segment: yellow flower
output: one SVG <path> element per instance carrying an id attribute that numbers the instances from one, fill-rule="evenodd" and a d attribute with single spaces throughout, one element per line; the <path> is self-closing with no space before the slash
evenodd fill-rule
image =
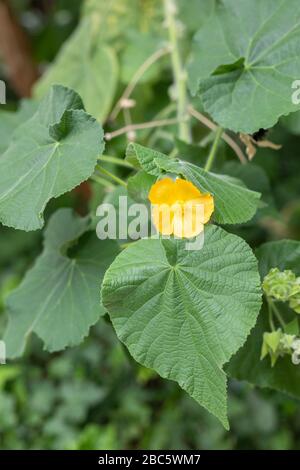
<path id="1" fill-rule="evenodd" d="M 156 182 L 152 187 L 148 196 L 152 206 L 152 220 L 157 230 L 164 235 L 169 235 L 173 234 L 179 238 L 191 238 L 196 236 L 204 230 L 204 226 L 209 220 L 214 210 L 214 199 L 212 195 L 208 193 L 201 193 L 191 182 L 178 178 L 174 181 L 167 177 Z"/>

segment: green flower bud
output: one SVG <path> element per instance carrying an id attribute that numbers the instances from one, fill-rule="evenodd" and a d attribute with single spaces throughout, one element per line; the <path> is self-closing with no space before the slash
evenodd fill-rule
<path id="1" fill-rule="evenodd" d="M 292 344 L 292 351 L 293 349 L 292 358 L 292 363 L 295 365 L 299 365 L 300 363 L 300 340 L 299 338 L 295 338 Z"/>
<path id="2" fill-rule="evenodd" d="M 295 290 L 295 286 L 297 286 L 297 279 L 294 273 L 290 270 L 286 270 L 282 272 L 277 268 L 273 268 L 264 279 L 262 284 L 264 291 L 268 297 L 281 301 L 287 301 Z"/>
<path id="3" fill-rule="evenodd" d="M 290 308 L 294 310 L 296 313 L 300 314 L 300 278 L 299 276 L 296 280 L 293 288 L 292 291 L 289 304 Z"/>
<path id="4" fill-rule="evenodd" d="M 300 314 L 300 294 L 297 295 L 292 297 L 291 298 L 289 303 L 289 307 L 297 313 Z"/>

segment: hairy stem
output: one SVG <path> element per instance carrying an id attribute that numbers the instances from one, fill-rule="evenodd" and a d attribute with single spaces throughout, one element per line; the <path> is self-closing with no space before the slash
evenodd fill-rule
<path id="1" fill-rule="evenodd" d="M 173 73 L 177 96 L 177 115 L 179 123 L 179 138 L 190 143 L 191 140 L 189 124 L 185 119 L 187 110 L 187 97 L 186 78 L 186 74 L 183 68 L 182 62 L 179 49 L 178 38 L 178 28 L 176 22 L 176 4 L 174 0 L 164 0 L 166 24 L 168 29 L 169 37 L 171 48 L 171 54 Z"/>

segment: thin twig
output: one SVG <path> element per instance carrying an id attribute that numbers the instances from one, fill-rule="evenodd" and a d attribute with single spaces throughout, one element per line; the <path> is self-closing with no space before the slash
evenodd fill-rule
<path id="1" fill-rule="evenodd" d="M 201 113 L 196 110 L 191 106 L 188 106 L 188 113 L 207 127 L 213 131 L 217 130 L 218 126 L 205 116 Z M 247 159 L 239 146 L 227 133 L 223 132 L 222 137 L 222 138 L 232 149 L 236 154 L 242 164 L 246 164 L 247 163 Z"/>
<path id="2" fill-rule="evenodd" d="M 126 88 L 112 111 L 109 120 L 115 120 L 122 108 L 122 103 L 130 98 L 131 94 L 142 77 L 149 68 L 157 61 L 162 57 L 170 53 L 170 47 L 165 47 L 156 51 L 150 56 L 146 60 L 139 68 L 134 75 L 132 79 Z"/>
<path id="3" fill-rule="evenodd" d="M 176 118 L 172 118 L 174 119 L 169 119 L 153 121 L 149 122 L 142 123 L 129 125 L 112 132 L 108 133 L 105 134 L 105 139 L 108 141 L 112 140 L 112 139 L 121 135 L 126 134 L 133 131 L 153 128 L 158 127 L 167 126 L 171 125 L 178 124 L 179 120 Z"/>

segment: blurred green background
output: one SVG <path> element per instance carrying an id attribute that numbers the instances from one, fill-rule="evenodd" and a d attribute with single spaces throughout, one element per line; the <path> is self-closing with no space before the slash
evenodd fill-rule
<path id="1" fill-rule="evenodd" d="M 270 390 L 254 389 L 248 384 L 231 381 L 229 385 L 229 416 L 232 429 L 227 433 L 216 419 L 203 410 L 174 383 L 160 379 L 157 375 L 137 365 L 129 356 L 118 340 L 108 320 L 104 319 L 92 329 L 90 336 L 78 347 L 51 355 L 43 351 L 38 338 L 32 338 L 25 356 L 0 368 L 0 449 L 9 449 L 180 449 L 300 449 L 300 403 Z M 265 217 L 236 230 L 254 248 L 264 241 L 283 237 L 300 239 L 300 193 L 299 186 L 300 163 L 299 122 L 293 134 L 280 124 L 272 131 L 272 139 L 285 144 L 281 151 L 259 150 L 255 162 L 255 168 L 268 178 L 259 181 L 264 185 L 265 198 L 271 201 L 272 211 Z M 45 1 L 11 1 L 18 19 L 30 38 L 34 58 L 41 69 L 52 60 L 78 22 L 81 2 L 69 0 Z M 3 304 L 7 294 L 16 286 L 41 250 L 41 233 L 23 233 L 0 226 L 0 338 L 7 322 Z M 146 107 L 157 90 L 166 89 L 156 76 L 143 90 Z M 78 195 L 70 194 L 49 205 L 48 215 L 58 207 L 76 205 Z M 5 109 L 16 109 L 19 98 L 8 82 L 8 103 Z M 248 183 L 252 188 L 259 183 L 254 169 Z M 0 63 L 0 78 L 6 80 L 5 65 Z M 235 165 L 227 162 L 228 168 L 233 174 L 237 171 Z M 233 158 L 224 147 L 224 160 Z"/>

